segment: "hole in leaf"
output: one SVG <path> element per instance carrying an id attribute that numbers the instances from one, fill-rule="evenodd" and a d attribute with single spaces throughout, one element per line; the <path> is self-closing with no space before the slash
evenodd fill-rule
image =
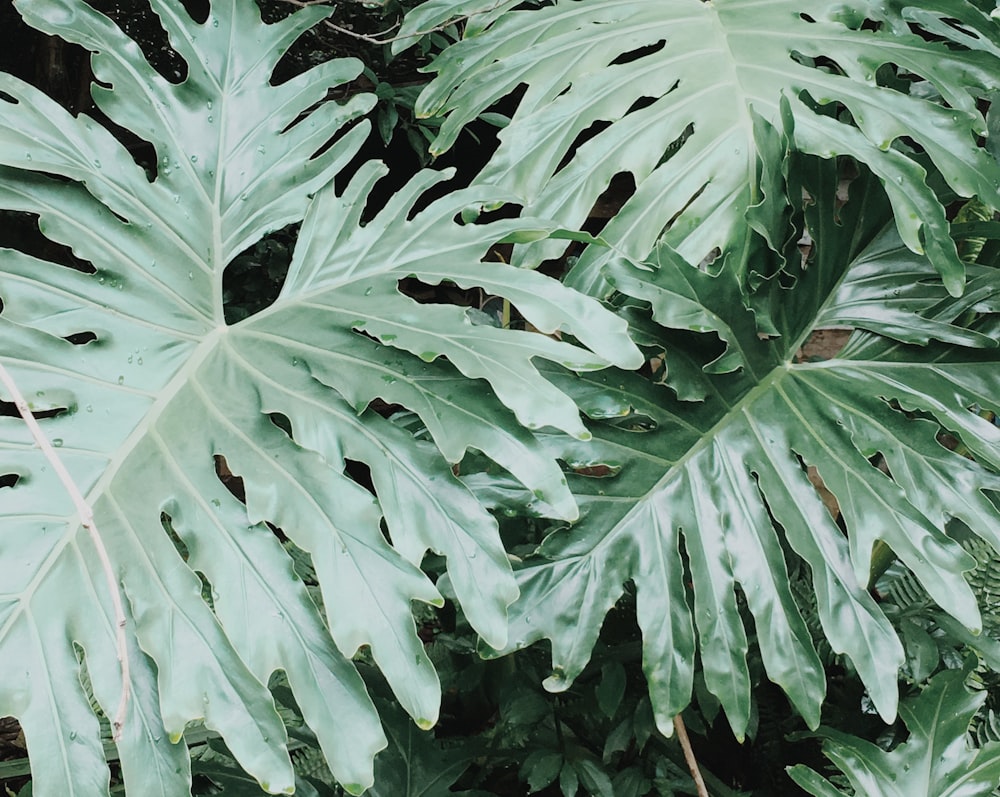
<path id="1" fill-rule="evenodd" d="M 189 558 L 189 552 L 187 546 L 174 529 L 172 523 L 172 517 L 166 512 L 161 511 L 160 516 L 160 522 L 163 529 L 174 546 L 183 561 L 187 562 Z"/>
<path id="2" fill-rule="evenodd" d="M 629 172 L 619 172 L 613 176 L 608 186 L 597 199 L 589 215 L 585 226 L 588 232 L 595 235 L 603 228 L 606 221 L 614 217 L 635 192 L 636 186 L 633 174 Z M 604 220 L 599 223 L 594 223 L 598 220 Z"/>
<path id="3" fill-rule="evenodd" d="M 345 458 L 345 463 L 344 474 L 356 483 L 374 495 L 376 494 L 370 468 L 366 463 L 359 461 Z"/>
<path id="4" fill-rule="evenodd" d="M 16 485 L 20 478 L 19 474 L 13 473 L 0 475 L 0 489 L 7 488 L 11 488 Z"/>
<path id="5" fill-rule="evenodd" d="M 368 405 L 368 409 L 384 418 L 389 418 L 405 409 L 401 404 L 389 403 L 380 398 L 374 398 Z"/>
<path id="6" fill-rule="evenodd" d="M 914 153 L 921 154 L 925 152 L 924 147 L 911 137 L 909 136 L 900 136 L 895 139 L 895 143 L 901 148 L 905 150 L 909 150 Z"/>
<path id="7" fill-rule="evenodd" d="M 611 122 L 604 120 L 596 120 L 590 125 L 578 134 L 570 146 L 556 168 L 555 173 L 560 172 L 575 156 L 579 148 L 597 136 L 611 125 Z"/>
<path id="8" fill-rule="evenodd" d="M 718 259 L 722 254 L 721 250 L 718 246 L 714 247 L 705 254 L 698 265 L 698 269 L 706 272 L 711 271 L 711 267 Z"/>
<path id="9" fill-rule="evenodd" d="M 206 575 L 201 570 L 194 570 L 195 574 L 199 579 L 202 586 L 201 593 L 201 597 L 213 612 L 215 612 L 215 607 L 214 602 L 216 595 L 212 584 Z"/>
<path id="10" fill-rule="evenodd" d="M 398 281 L 397 286 L 399 292 L 421 304 L 452 304 L 467 307 L 480 307 L 486 299 L 483 289 L 477 288 L 463 289 L 449 281 L 443 281 L 436 285 L 425 283 L 415 277 L 408 277 Z"/>
<path id="11" fill-rule="evenodd" d="M 187 12 L 194 20 L 200 24 L 204 24 L 207 20 L 210 12 L 210 4 L 209 0 L 181 0 L 184 7 Z"/>
<path id="12" fill-rule="evenodd" d="M 93 331 L 85 331 L 83 332 L 75 333 L 63 338 L 65 340 L 75 345 L 84 345 L 98 339 L 97 336 Z"/>
<path id="13" fill-rule="evenodd" d="M 315 566 L 310 553 L 296 544 L 293 540 L 288 539 L 282 544 L 292 562 L 294 574 L 305 584 L 311 586 L 318 586 L 318 578 Z M 311 593 L 312 597 L 321 606 L 321 597 Z"/>
<path id="14" fill-rule="evenodd" d="M 242 477 L 232 473 L 224 456 L 217 454 L 214 455 L 215 469 L 217 475 L 220 481 L 233 496 L 242 503 L 246 503 L 244 483 Z"/>
<path id="15" fill-rule="evenodd" d="M 14 211 L 0 210 L 0 247 L 16 249 L 30 256 L 86 273 L 96 273 L 95 267 L 89 262 L 77 257 L 69 247 L 51 240 L 42 233 L 42 224 L 37 214 Z"/>
<path id="16" fill-rule="evenodd" d="M 592 465 L 573 468 L 573 473 L 577 475 L 589 478 L 604 478 L 613 477 L 621 470 L 621 466 L 612 466 L 603 464 Z"/>
<path id="17" fill-rule="evenodd" d="M 818 362 L 836 358 L 847 342 L 852 333 L 851 329 L 818 329 L 813 332 L 796 355 L 796 362 Z"/>
<path id="18" fill-rule="evenodd" d="M 234 324 L 268 307 L 276 300 L 287 275 L 300 225 L 296 222 L 263 238 L 236 256 L 223 273 L 223 297 L 226 324 Z"/>
<path id="19" fill-rule="evenodd" d="M 610 65 L 626 64 L 654 54 L 664 49 L 666 42 L 665 38 L 654 43 L 643 46 L 627 52 L 615 58 Z"/>
<path id="20" fill-rule="evenodd" d="M 59 407 L 47 409 L 39 409 L 33 406 L 29 399 L 29 409 L 36 420 L 41 420 L 58 416 L 68 411 L 67 407 Z M 20 413 L 13 402 L 0 401 L 0 417 L 20 417 Z"/>
<path id="21" fill-rule="evenodd" d="M 286 434 L 290 438 L 294 439 L 293 435 L 291 422 L 289 418 L 281 413 L 273 412 L 268 414 L 269 420 Z"/>

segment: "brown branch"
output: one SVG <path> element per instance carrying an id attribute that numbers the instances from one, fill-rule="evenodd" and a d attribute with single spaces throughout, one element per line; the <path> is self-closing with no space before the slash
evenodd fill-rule
<path id="1" fill-rule="evenodd" d="M 327 20 L 323 23 L 331 29 L 339 33 L 376 45 L 390 44 L 398 41 L 417 38 L 444 30 L 451 26 L 468 20 L 474 17 L 494 10 L 501 4 L 502 0 L 498 0 L 494 5 L 481 11 L 459 16 L 447 22 L 431 28 L 404 35 L 400 35 L 387 38 L 378 38 L 398 27 L 402 23 L 396 22 L 389 28 L 374 35 L 361 34 Z M 325 3 L 328 0 L 284 0 L 284 2 L 303 8 Z"/>
<path id="2" fill-rule="evenodd" d="M 707 788 L 700 772 L 699 766 L 690 743 L 685 724 L 680 714 L 674 717 L 673 723 L 687 764 L 695 783 L 698 797 L 710 797 Z"/>
<path id="3" fill-rule="evenodd" d="M 75 505 L 82 525 L 88 532 L 97 552 L 101 564 L 113 605 L 116 627 L 117 656 L 121 667 L 122 685 L 120 701 L 112 722 L 113 738 L 116 742 L 120 739 L 130 692 L 130 672 L 125 631 L 126 619 L 119 589 L 109 555 L 97 528 L 92 511 L 32 413 L 26 400 L 6 368 L 0 362 L 0 380 L 9 393 L 21 416 L 27 425 L 35 441 L 56 472 Z"/>

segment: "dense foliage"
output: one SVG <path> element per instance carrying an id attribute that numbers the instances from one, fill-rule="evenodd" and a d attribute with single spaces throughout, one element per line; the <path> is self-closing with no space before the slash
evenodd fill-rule
<path id="1" fill-rule="evenodd" d="M 1000 788 L 1000 426 L 1000 194 L 999 25 L 985 2 L 882 3 L 721 0 L 441 0 L 343 13 L 318 3 L 150 0 L 148 7 L 67 0 L 14 0 L 24 23 L 83 50 L 89 98 L 70 101 L 42 80 L 0 73 L 0 207 L 12 231 L 0 253 L 0 365 L 11 380 L 0 392 L 0 711 L 16 720 L 32 767 L 0 762 L 11 795 L 149 795 L 291 793 L 696 795 L 694 757 L 712 795 L 989 795 Z M 813 341 L 827 329 L 847 341 L 814 357 Z M 399 23 L 390 42 L 373 21 Z M 30 408 L 41 437 L 20 417 Z"/>

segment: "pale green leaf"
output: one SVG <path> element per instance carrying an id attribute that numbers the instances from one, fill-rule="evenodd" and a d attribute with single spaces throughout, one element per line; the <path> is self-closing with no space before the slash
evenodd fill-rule
<path id="1" fill-rule="evenodd" d="M 811 159 L 790 170 L 811 199 L 803 218 L 814 240 L 808 261 L 788 258 L 794 281 L 764 283 L 756 295 L 748 296 L 728 270 L 712 276 L 683 263 L 661 242 L 656 259 L 642 265 L 616 264 L 607 274 L 628 294 L 648 303 L 630 307 L 634 318 L 646 317 L 642 341 L 670 367 L 680 358 L 701 362 L 699 401 L 680 401 L 660 380 L 610 370 L 592 374 L 553 374 L 550 378 L 588 408 L 595 393 L 606 397 L 593 416 L 594 443 L 588 446 L 553 435 L 549 445 L 568 465 L 568 479 L 580 505 L 580 521 L 552 532 L 516 572 L 522 595 L 511 609 L 511 649 L 545 638 L 552 642 L 553 673 L 545 687 L 563 691 L 583 671 L 606 615 L 631 581 L 643 643 L 643 663 L 658 727 L 669 735 L 673 717 L 690 703 L 695 657 L 699 654 L 707 687 L 721 702 L 738 737 L 746 731 L 751 715 L 751 678 L 744 613 L 751 614 L 764 668 L 810 725 L 817 726 L 826 686 L 824 672 L 790 585 L 788 556 L 807 562 L 820 622 L 833 651 L 848 655 L 881 715 L 891 721 L 897 709 L 897 670 L 904 660 L 903 646 L 868 589 L 873 548 L 880 539 L 909 567 L 944 611 L 972 630 L 981 626 L 976 599 L 961 574 L 975 562 L 944 530 L 950 518 L 959 518 L 994 547 L 1000 547 L 1000 513 L 989 494 L 1000 489 L 1000 431 L 968 408 L 996 408 L 999 355 L 988 326 L 962 327 L 968 301 L 950 297 L 929 262 L 904 248 L 890 225 L 885 196 L 867 172 L 851 182 L 851 200 L 839 207 L 837 168 Z M 798 351 L 819 320 L 845 317 L 866 306 L 865 328 L 884 334 L 860 333 L 834 360 L 800 362 Z M 916 276 L 922 283 L 912 293 L 913 310 L 892 301 L 879 314 L 876 298 L 887 283 L 905 287 Z M 810 465 L 838 500 L 841 529 L 808 478 Z M 975 462 L 947 449 L 937 438 L 942 428 L 960 437 L 974 453 Z M 759 336 L 748 307 L 751 297 L 776 332 Z M 994 302 L 1000 286 L 986 273 L 976 305 Z M 720 352 L 733 360 L 730 368 L 716 368 Z M 870 273 L 883 275 L 875 287 L 865 282 Z M 892 338 L 926 341 L 926 346 L 904 344 Z"/>
<path id="2" fill-rule="evenodd" d="M 360 219 L 383 165 L 363 165 L 338 193 L 331 180 L 356 158 L 370 125 L 355 120 L 375 104 L 370 94 L 330 101 L 327 95 L 362 72 L 357 60 L 332 60 L 277 86 L 269 83 L 274 66 L 299 35 L 329 12 L 313 7 L 264 25 L 253 2 L 215 0 L 204 23 L 194 21 L 176 0 L 151 2 L 189 74 L 177 85 L 163 79 L 112 21 L 81 0 L 20 0 L 26 21 L 92 51 L 95 101 L 111 120 L 153 144 L 156 175 L 146 173 L 109 131 L 88 115 L 72 116 L 27 83 L 0 74 L 0 208 L 37 214 L 42 232 L 94 268 L 78 270 L 11 250 L 0 251 L 0 361 L 28 396 L 44 430 L 91 507 L 129 611 L 131 690 L 119 752 L 129 793 L 186 795 L 191 775 L 180 740 L 189 721 L 203 719 L 265 790 L 281 794 L 294 787 L 283 727 L 265 683 L 281 668 L 336 777 L 354 794 L 372 784 L 372 756 L 386 743 L 376 713 L 350 657 L 366 648 L 415 722 L 426 728 L 436 720 L 441 689 L 410 614 L 413 600 L 439 605 L 442 597 L 418 566 L 429 548 L 446 556 L 454 591 L 473 627 L 493 646 L 506 644 L 506 608 L 518 593 L 494 520 L 452 470 L 470 448 L 506 467 L 555 517 L 576 518 L 576 505 L 555 459 L 517 421 L 588 437 L 574 402 L 539 373 L 537 359 L 583 369 L 637 365 L 642 356 L 626 336 L 626 323 L 591 300 L 539 275 L 484 262 L 491 245 L 538 222 L 458 223 L 463 208 L 504 199 L 479 187 L 424 203 L 423 193 L 448 175 L 422 172 L 365 222 Z M 16 716 L 25 730 L 38 796 L 107 794 L 108 774 L 93 712 L 80 683 L 79 650 L 104 714 L 112 717 L 121 690 L 108 585 L 70 497 L 8 404 L 0 421 L 0 562 L 6 575 L 0 595 L 0 715 Z M 288 277 L 274 304 L 238 322 L 227 323 L 222 275 L 235 256 L 276 229 L 303 222 Z M 474 326 L 463 307 L 419 303 L 400 292 L 400 282 L 410 277 L 479 287 L 513 299 L 524 316 L 564 338 Z M 368 407 L 377 399 L 410 407 L 428 428 L 432 441 L 421 440 Z M 319 607 L 294 570 L 284 538 L 310 554 L 323 598 Z M 358 462 L 370 469 L 370 484 L 349 474 Z M 245 502 L 230 488 L 239 477 Z"/>
<path id="3" fill-rule="evenodd" d="M 977 750 L 969 749 L 967 733 L 973 715 L 985 699 L 985 693 L 975 694 L 964 687 L 965 671 L 953 670 L 936 675 L 920 694 L 902 703 L 899 710 L 910 733 L 908 740 L 888 752 L 865 740 L 831 729 L 821 729 L 820 735 L 825 737 L 823 751 L 847 777 L 856 797 L 985 797 L 993 793 L 1000 776 L 1000 743 L 991 742 Z M 848 793 L 835 788 L 807 767 L 800 765 L 789 769 L 790 776 L 811 794 L 821 797 L 834 797 Z"/>
<path id="4" fill-rule="evenodd" d="M 969 1 L 943 0 L 926 3 L 813 2 L 806 7 L 791 0 L 565 0 L 511 10 L 506 2 L 490 12 L 432 64 L 437 76 L 417 101 L 418 114 L 445 116 L 432 152 L 448 149 L 464 125 L 519 87 L 525 87 L 509 125 L 500 134 L 501 146 L 479 178 L 484 184 L 507 186 L 520 196 L 528 212 L 553 216 L 571 228 L 580 225 L 616 174 L 630 173 L 637 190 L 601 234 L 629 256 L 642 259 L 661 236 L 687 261 L 696 265 L 714 252 L 747 270 L 750 229 L 775 218 L 772 138 L 762 134 L 761 121 L 788 132 L 793 148 L 825 157 L 849 153 L 868 165 L 887 187 L 901 238 L 914 253 L 926 251 L 953 294 L 961 289 L 964 271 L 948 232 L 945 214 L 920 161 L 926 155 L 958 195 L 976 195 L 992 208 L 1000 207 L 1000 167 L 975 140 L 988 130 L 976 101 L 991 94 L 1000 64 L 1000 33 L 995 22 Z M 595 267 L 608 260 L 609 251 L 591 246 L 571 279 L 593 291 L 604 290 Z M 433 3 L 434 12 L 419 7 L 404 27 L 404 33 L 443 17 L 444 3 Z M 558 242 L 530 244 L 521 254 L 522 262 L 535 263 L 560 251 Z M 450 4 L 452 15 L 483 13 L 483 1 Z M 919 81 L 934 88 L 936 97 L 910 89 Z"/>

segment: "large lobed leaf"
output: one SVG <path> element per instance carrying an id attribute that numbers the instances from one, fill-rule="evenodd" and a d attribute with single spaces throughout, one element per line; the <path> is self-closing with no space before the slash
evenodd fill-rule
<path id="1" fill-rule="evenodd" d="M 493 646 L 506 644 L 506 607 L 518 594 L 494 521 L 451 469 L 473 447 L 508 469 L 554 516 L 573 519 L 578 512 L 557 463 L 519 423 L 588 437 L 573 402 L 538 373 L 533 357 L 584 370 L 641 361 L 620 319 L 541 275 L 482 260 L 495 241 L 520 231 L 538 234 L 531 222 L 457 223 L 463 211 L 485 199 L 481 190 L 456 191 L 430 203 L 419 198 L 447 174 L 420 173 L 368 222 L 360 220 L 372 187 L 386 169 L 369 163 L 338 194 L 330 181 L 358 152 L 369 126 L 350 122 L 374 105 L 368 94 L 332 102 L 328 93 L 361 73 L 353 59 L 328 62 L 277 86 L 269 84 L 274 65 L 300 33 L 327 13 L 313 7 L 266 26 L 251 1 L 215 0 L 205 22 L 194 22 L 176 0 L 153 0 L 152 6 L 189 71 L 182 83 L 170 84 L 146 63 L 134 42 L 83 0 L 18 0 L 28 23 L 91 50 L 95 101 L 108 118 L 153 144 L 156 176 L 149 176 L 107 130 L 85 114 L 74 118 L 25 82 L 0 74 L 0 207 L 37 214 L 44 234 L 94 266 L 90 273 L 9 250 L 0 251 L 0 361 L 28 395 L 46 433 L 92 508 L 127 603 L 132 693 L 118 750 L 130 794 L 188 794 L 191 774 L 181 738 L 187 722 L 198 719 L 219 732 L 242 765 L 273 793 L 294 788 L 283 728 L 265 684 L 281 668 L 336 775 L 354 793 L 372 783 L 372 756 L 386 741 L 351 656 L 367 646 L 409 714 L 423 727 L 436 720 L 440 686 L 413 625 L 410 601 L 441 602 L 440 594 L 418 567 L 427 548 L 445 554 L 455 591 L 475 629 Z M 108 586 L 72 503 L 19 417 L 0 418 L 0 559 L 0 713 L 21 719 L 39 795 L 106 794 L 109 777 L 94 715 L 79 675 L 85 666 L 100 706 L 111 715 L 121 688 Z M 299 241 L 280 297 L 264 311 L 227 326 L 222 274 L 234 256 L 275 229 L 302 220 Z M 460 306 L 416 303 L 397 287 L 406 277 L 476 286 L 506 297 L 542 332 L 570 331 L 593 351 L 544 335 L 475 326 Z M 269 523 L 311 556 L 323 595 L 318 609 Z M 375 398 L 414 410 L 434 441 L 421 441 L 368 407 Z M 347 474 L 348 461 L 364 463 L 371 471 L 372 493 Z M 223 466 L 243 480 L 245 505 L 218 478 Z"/>
<path id="2" fill-rule="evenodd" d="M 968 672 L 953 670 L 936 674 L 921 693 L 905 701 L 899 709 L 910 732 L 909 739 L 889 752 L 867 741 L 832 729 L 821 729 L 820 734 L 825 737 L 823 751 L 846 776 L 855 795 L 880 795 L 886 797 L 984 797 L 994 793 L 1000 774 L 1000 743 L 991 742 L 974 751 L 968 748 L 968 729 L 973 715 L 986 698 L 985 694 L 975 694 L 966 689 L 963 682 Z M 795 782 L 817 797 L 843 797 L 844 792 L 803 764 L 788 769 Z"/>
<path id="3" fill-rule="evenodd" d="M 825 157 L 850 153 L 881 178 L 891 199 L 899 234 L 913 252 L 927 252 L 953 293 L 960 291 L 964 274 L 941 206 L 927 180 L 926 159 L 930 160 L 954 191 L 1000 207 L 1000 168 L 976 142 L 988 129 L 975 101 L 993 90 L 1000 63 L 1000 27 L 966 0 L 923 2 L 796 2 L 792 0 L 567 0 L 511 11 L 512 4 L 468 0 L 458 3 L 431 2 L 417 7 L 404 24 L 403 36 L 454 15 L 472 14 L 465 39 L 446 50 L 432 66 L 438 74 L 417 103 L 419 113 L 447 115 L 431 151 L 447 150 L 465 124 L 516 89 L 524 88 L 511 122 L 500 134 L 501 146 L 478 180 L 508 186 L 520 195 L 529 211 L 543 210 L 572 228 L 582 223 L 615 174 L 631 174 L 636 192 L 604 230 L 604 236 L 632 258 L 644 258 L 660 235 L 692 265 L 719 253 L 746 269 L 750 226 L 758 226 L 755 209 L 768 198 L 766 175 L 759 173 L 758 160 L 766 147 L 757 134 L 758 118 L 778 125 L 782 100 L 789 103 L 796 148 Z M 608 258 L 608 250 L 591 247 L 570 279 L 592 291 L 603 289 L 596 266 Z M 531 264 L 558 253 L 558 242 L 535 243 L 520 255 Z"/>
<path id="4" fill-rule="evenodd" d="M 976 267 L 968 298 L 951 299 L 931 263 L 908 250 L 894 232 L 881 189 L 868 172 L 852 182 L 847 206 L 839 207 L 835 165 L 796 165 L 791 177 L 804 176 L 811 202 L 805 222 L 813 237 L 813 250 L 789 287 L 771 281 L 753 298 L 774 333 L 762 336 L 736 275 L 725 269 L 714 275 L 691 267 L 664 243 L 651 264 L 616 264 L 607 276 L 632 301 L 631 316 L 650 353 L 666 360 L 653 379 L 614 371 L 556 378 L 593 419 L 594 443 L 585 446 L 553 436 L 551 446 L 572 469 L 568 478 L 582 510 L 577 524 L 551 532 L 516 574 L 522 595 L 511 609 L 511 649 L 548 637 L 555 671 L 546 686 L 565 690 L 586 665 L 606 614 L 630 581 L 635 585 L 644 665 L 658 726 L 669 735 L 672 717 L 690 702 L 696 653 L 709 690 L 718 696 L 738 737 L 746 731 L 751 713 L 751 675 L 745 658 L 751 642 L 744 622 L 751 617 L 765 669 L 811 726 L 818 724 L 825 690 L 825 674 L 790 588 L 787 561 L 793 555 L 808 563 L 823 631 L 836 652 L 848 654 L 882 716 L 895 717 L 902 646 L 887 618 L 867 589 L 874 545 L 881 540 L 907 565 L 942 609 L 971 629 L 981 626 L 976 600 L 961 574 L 975 564 L 944 528 L 955 517 L 1000 550 L 1000 431 L 969 408 L 997 408 L 1000 366 L 995 323 L 976 330 L 956 322 L 970 307 L 994 315 L 1000 308 L 1000 280 L 995 269 Z M 801 361 L 797 351 L 818 322 L 865 327 L 837 357 L 819 362 Z M 837 523 L 808 478 L 812 466 L 840 504 Z M 937 438 L 942 427 L 961 439 L 976 456 L 975 463 L 946 448 Z"/>

